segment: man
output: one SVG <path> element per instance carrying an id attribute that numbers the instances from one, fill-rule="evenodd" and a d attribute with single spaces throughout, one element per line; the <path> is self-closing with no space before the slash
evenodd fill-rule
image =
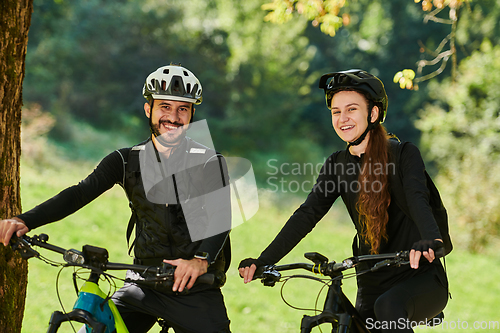
<path id="1" fill-rule="evenodd" d="M 106 156 L 89 176 L 77 185 L 67 188 L 54 197 L 29 211 L 7 220 L 0 221 L 0 240 L 6 246 L 14 233 L 20 236 L 39 226 L 59 220 L 78 210 L 116 184 L 124 188 L 132 210 L 132 215 L 127 230 L 127 238 L 135 231 L 135 239 L 132 244 L 135 263 L 150 266 L 160 266 L 163 262 L 176 266 L 172 291 L 167 292 L 141 287 L 134 283 L 127 283 L 113 295 L 113 300 L 117 306 L 130 332 L 147 332 L 160 317 L 177 332 L 229 332 L 229 321 L 219 286 L 195 284 L 197 278 L 208 271 L 215 272 L 217 276 L 223 276 L 230 263 L 229 231 L 230 227 L 230 203 L 227 170 L 224 158 L 213 150 L 187 137 L 187 131 L 196 128 L 193 118 L 195 111 L 194 105 L 202 103 L 202 86 L 193 73 L 181 66 L 172 64 L 158 69 L 147 77 L 142 94 L 148 101 L 143 105 L 153 135 L 147 141 L 133 147 L 120 149 Z M 133 280 L 142 280 L 141 274 L 129 271 L 127 277 Z"/>

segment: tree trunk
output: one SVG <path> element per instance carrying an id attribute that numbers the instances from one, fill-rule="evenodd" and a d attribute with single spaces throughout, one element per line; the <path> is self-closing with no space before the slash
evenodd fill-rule
<path id="1" fill-rule="evenodd" d="M 0 108 L 1 112 L 0 125 L 0 219 L 11 217 L 21 213 L 20 190 L 19 181 L 21 176 L 19 171 L 21 148 L 20 136 L 22 95 L 22 84 L 25 73 L 25 60 L 28 38 L 28 34 L 33 8 L 33 0 L 1 0 L 0 9 Z M 18 253 L 14 254 L 10 247 L 0 246 L 0 333 L 16 333 L 21 331 L 27 284 L 27 263 L 20 258 Z"/>

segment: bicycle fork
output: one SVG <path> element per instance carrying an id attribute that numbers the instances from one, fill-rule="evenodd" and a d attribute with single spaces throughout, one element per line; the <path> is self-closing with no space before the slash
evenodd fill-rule
<path id="1" fill-rule="evenodd" d="M 352 322 L 352 316 L 345 309 L 343 305 L 346 298 L 341 289 L 342 281 L 341 279 L 334 279 L 328 290 L 324 305 L 323 310 L 320 314 L 313 316 L 304 315 L 301 322 L 301 333 L 310 333 L 313 327 L 317 326 L 324 323 L 332 323 L 332 333 L 346 333 L 348 332 Z"/>

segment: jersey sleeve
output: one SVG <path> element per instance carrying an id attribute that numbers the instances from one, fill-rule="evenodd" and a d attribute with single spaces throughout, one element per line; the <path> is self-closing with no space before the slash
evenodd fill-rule
<path id="1" fill-rule="evenodd" d="M 331 155 L 324 164 L 313 188 L 302 205 L 295 211 L 275 238 L 267 248 L 260 255 L 259 260 L 266 264 L 274 264 L 287 254 L 310 232 L 329 210 L 335 201 L 340 195 L 337 179 L 332 173 L 334 160 L 335 155 Z"/>
<path id="2" fill-rule="evenodd" d="M 70 186 L 51 198 L 30 210 L 17 216 L 24 221 L 30 230 L 46 224 L 60 220 L 75 212 L 89 203 L 116 184 L 123 182 L 124 170 L 124 161 L 128 156 L 129 148 L 125 148 L 118 151 L 113 152 L 104 158 L 90 174 L 76 185 Z"/>

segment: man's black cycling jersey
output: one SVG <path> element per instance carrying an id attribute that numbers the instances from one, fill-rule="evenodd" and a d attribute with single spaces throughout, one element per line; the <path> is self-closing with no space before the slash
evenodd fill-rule
<path id="1" fill-rule="evenodd" d="M 125 177 L 125 163 L 129 158 L 132 147 L 120 149 L 111 153 L 103 159 L 89 176 L 75 185 L 65 189 L 52 198 L 30 210 L 17 216 L 24 221 L 30 230 L 46 224 L 60 220 L 80 209 L 116 184 L 124 187 Z M 208 253 L 210 258 L 215 261 L 225 246 L 229 246 L 228 234 L 229 230 L 196 242 L 191 242 L 186 226 L 181 226 L 187 232 L 180 232 L 179 225 L 186 221 L 175 221 L 175 223 L 168 223 L 162 222 L 163 225 L 156 226 L 144 229 L 149 231 L 149 235 L 143 232 L 142 237 L 148 239 L 154 236 L 165 244 L 150 244 L 146 242 L 137 248 L 139 241 L 136 245 L 135 252 L 141 254 L 139 258 L 148 258 L 152 256 L 156 256 L 166 259 L 175 259 L 179 258 L 190 259 L 197 252 L 203 252 Z M 219 163 L 208 163 L 196 169 L 203 174 L 196 177 L 203 180 L 203 185 L 207 192 L 220 189 L 221 185 L 221 178 L 212 176 L 216 174 L 221 175 Z M 142 207 L 149 204 L 151 211 L 166 211 L 157 216 L 171 216 L 180 214 L 171 214 L 172 210 L 179 209 L 181 205 L 170 205 L 150 203 L 141 203 Z M 170 158 L 179 160 L 189 156 L 184 144 L 181 148 L 175 150 Z M 210 219 L 229 219 L 227 212 L 220 211 L 213 214 Z M 178 237 L 174 239 L 165 235 L 169 233 Z"/>

